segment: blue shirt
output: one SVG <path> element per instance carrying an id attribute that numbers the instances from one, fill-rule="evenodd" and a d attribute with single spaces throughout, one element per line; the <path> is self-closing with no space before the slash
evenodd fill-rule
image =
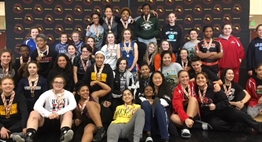
<path id="1" fill-rule="evenodd" d="M 66 42 L 66 44 L 62 44 L 61 42 L 59 44 L 58 42 L 55 46 L 55 49 L 59 54 L 62 53 L 66 54 L 67 53 L 67 49 L 68 45 Z"/>
<path id="2" fill-rule="evenodd" d="M 25 43 L 22 44 L 25 44 L 29 46 L 30 50 L 30 56 L 35 49 L 36 51 L 37 45 L 34 39 L 31 38 L 29 39 L 23 42 Z"/>

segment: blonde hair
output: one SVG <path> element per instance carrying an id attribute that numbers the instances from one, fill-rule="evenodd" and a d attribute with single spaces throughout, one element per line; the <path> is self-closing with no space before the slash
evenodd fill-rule
<path id="1" fill-rule="evenodd" d="M 155 47 L 155 51 L 152 53 L 151 58 L 152 56 L 152 61 L 156 60 L 155 59 L 155 56 L 158 52 L 158 47 L 156 43 L 154 42 L 150 42 L 147 47 L 146 51 L 143 57 L 143 61 L 147 63 L 148 63 L 149 59 L 148 60 L 149 54 L 149 46 L 152 45 Z"/>

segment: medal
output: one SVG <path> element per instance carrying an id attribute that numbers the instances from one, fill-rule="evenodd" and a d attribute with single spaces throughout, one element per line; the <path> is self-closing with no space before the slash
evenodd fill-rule
<path id="1" fill-rule="evenodd" d="M 207 43 L 205 39 L 203 40 L 205 45 L 203 46 L 205 46 L 207 50 L 206 53 L 209 53 L 210 51 L 211 46 L 212 44 L 212 40 L 213 42 L 212 37 L 207 45 Z"/>
<path id="2" fill-rule="evenodd" d="M 34 91 L 32 94 L 31 92 L 31 97 L 34 97 L 35 96 Z"/>
<path id="3" fill-rule="evenodd" d="M 10 114 L 9 112 L 6 116 L 7 120 L 8 119 L 10 118 Z"/>
<path id="4" fill-rule="evenodd" d="M 207 50 L 206 53 L 209 53 L 211 51 Z"/>
<path id="5" fill-rule="evenodd" d="M 129 54 L 127 54 L 126 57 L 129 58 Z"/>

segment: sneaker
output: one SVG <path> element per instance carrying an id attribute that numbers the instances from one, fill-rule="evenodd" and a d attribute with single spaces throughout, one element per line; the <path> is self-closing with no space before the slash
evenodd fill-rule
<path id="1" fill-rule="evenodd" d="M 12 137 L 13 141 L 20 142 L 25 142 L 25 141 L 24 137 L 23 139 L 22 136 L 23 138 L 22 133 L 12 133 Z"/>
<path id="2" fill-rule="evenodd" d="M 93 139 L 93 142 L 97 142 L 102 141 L 102 139 L 106 136 L 106 132 L 103 127 L 99 128 L 98 128 L 97 132 Z"/>
<path id="3" fill-rule="evenodd" d="M 60 139 L 61 142 L 68 142 L 72 140 L 74 133 L 71 129 L 67 131 L 64 131 L 64 135 L 63 133 Z"/>
<path id="4" fill-rule="evenodd" d="M 182 129 L 181 132 L 181 137 L 184 138 L 190 138 L 191 137 L 191 133 L 190 133 L 189 129 Z"/>
<path id="5" fill-rule="evenodd" d="M 201 124 L 202 124 L 202 129 L 205 130 L 212 130 L 213 129 L 211 125 L 205 122 L 199 120 L 195 120 L 195 122 L 197 122 Z"/>
<path id="6" fill-rule="evenodd" d="M 147 142 L 153 142 L 153 140 L 151 136 L 147 136 L 146 140 L 144 141 Z"/>
<path id="7" fill-rule="evenodd" d="M 25 141 L 28 142 L 33 142 L 33 135 L 32 137 L 33 133 L 32 132 L 28 132 L 30 133 L 27 133 Z"/>

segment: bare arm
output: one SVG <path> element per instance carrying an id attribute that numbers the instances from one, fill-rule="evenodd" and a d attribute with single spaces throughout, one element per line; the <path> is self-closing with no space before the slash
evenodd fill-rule
<path id="1" fill-rule="evenodd" d="M 118 44 L 117 47 L 117 59 L 119 59 L 121 57 L 120 44 Z"/>
<path id="2" fill-rule="evenodd" d="M 220 85 L 223 85 L 223 81 L 222 83 L 221 79 L 217 80 L 219 81 L 215 81 L 212 83 L 216 83 Z"/>
<path id="3" fill-rule="evenodd" d="M 223 52 L 219 52 L 219 53 L 213 55 L 208 58 L 209 59 L 219 59 L 223 57 Z"/>
<path id="4" fill-rule="evenodd" d="M 134 58 L 132 66 L 130 67 L 130 71 L 136 66 L 138 59 L 138 53 L 139 55 L 138 51 L 138 47 L 136 43 L 134 45 Z"/>
<path id="5" fill-rule="evenodd" d="M 97 90 L 99 91 L 95 91 L 90 95 L 96 100 L 98 100 L 99 97 L 102 97 L 108 94 L 111 90 L 111 88 L 106 84 L 102 82 L 98 81 L 92 81 L 90 84 L 90 86 L 93 86 L 97 84 L 98 85 L 103 89 Z"/>
<path id="6" fill-rule="evenodd" d="M 78 81 L 77 74 L 78 68 L 79 67 L 75 66 L 73 68 L 73 74 L 75 85 Z"/>
<path id="7" fill-rule="evenodd" d="M 201 58 L 202 59 L 206 59 L 206 58 L 210 59 L 210 56 L 211 58 L 214 54 L 214 52 L 204 53 L 200 51 L 196 51 L 195 54 L 197 56 Z"/>

